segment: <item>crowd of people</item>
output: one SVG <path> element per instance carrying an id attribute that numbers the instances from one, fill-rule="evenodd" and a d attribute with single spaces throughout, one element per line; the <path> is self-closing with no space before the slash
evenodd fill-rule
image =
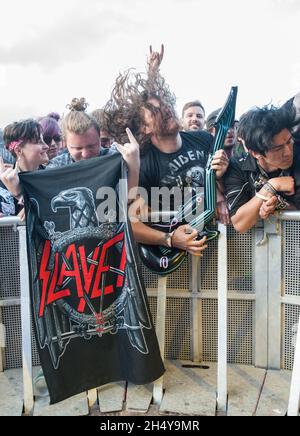
<path id="1" fill-rule="evenodd" d="M 39 171 L 65 166 L 79 161 L 120 152 L 128 166 L 128 188 L 140 186 L 148 192 L 154 187 L 171 189 L 175 187 L 205 187 L 205 170 L 212 148 L 220 108 L 207 115 L 202 101 L 196 99 L 184 105 L 180 118 L 175 111 L 176 98 L 159 71 L 164 54 L 163 45 L 160 52 L 153 51 L 151 47 L 145 75 L 131 70 L 117 76 L 109 101 L 101 108 L 89 113 L 86 99 L 72 99 L 68 114 L 62 118 L 55 112 L 44 117 L 12 122 L 1 131 L 0 148 L 0 217 L 17 215 L 25 220 L 22 191 L 17 174 L 22 171 Z M 232 224 L 238 232 L 246 232 L 260 220 L 264 220 L 279 210 L 300 209 L 300 92 L 280 107 L 268 106 L 251 108 L 230 126 L 224 142 L 224 149 L 220 150 L 213 156 L 211 165 L 216 174 L 218 192 L 217 196 L 216 215 L 225 224 Z M 135 240 L 140 243 L 179 248 L 200 257 L 207 246 L 205 237 L 199 240 L 197 231 L 184 222 L 173 233 L 164 233 L 147 225 L 139 219 L 132 223 Z M 136 216 L 142 208 L 140 201 Z"/>

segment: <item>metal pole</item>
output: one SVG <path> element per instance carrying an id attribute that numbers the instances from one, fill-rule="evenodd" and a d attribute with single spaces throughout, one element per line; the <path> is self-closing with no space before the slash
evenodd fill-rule
<path id="1" fill-rule="evenodd" d="M 278 213 L 275 215 L 277 219 L 284 221 L 300 221 L 300 211 L 286 211 L 288 212 L 284 212 Z"/>
<path id="2" fill-rule="evenodd" d="M 268 243 L 261 244 L 264 239 L 264 228 L 257 226 L 254 230 L 252 244 L 253 242 L 253 280 L 255 292 L 255 323 L 254 350 L 255 350 L 253 363 L 255 367 L 262 368 L 268 368 L 268 288 L 268 272 L 266 266 L 268 263 Z"/>
<path id="3" fill-rule="evenodd" d="M 4 359 L 5 341 L 5 327 L 3 323 L 2 322 L 2 317 L 1 306 L 0 309 L 0 372 L 3 372 L 4 370 Z"/>
<path id="4" fill-rule="evenodd" d="M 192 358 L 193 362 L 197 363 L 202 361 L 203 352 L 202 349 L 202 330 L 201 326 L 202 316 L 201 305 L 201 301 L 199 297 L 199 280 L 198 280 L 200 260 L 199 257 L 193 256 L 189 259 L 192 261 L 192 275 L 191 279 L 192 303 L 192 320 L 191 327 L 192 349 Z"/>
<path id="5" fill-rule="evenodd" d="M 218 229 L 220 233 L 218 243 L 218 359 L 217 404 L 217 410 L 221 412 L 227 412 L 227 393 L 228 389 L 227 382 L 227 291 L 228 287 L 227 272 L 227 228 L 224 224 L 219 224 Z"/>
<path id="6" fill-rule="evenodd" d="M 281 298 L 283 278 L 282 269 L 282 246 L 281 223 L 269 220 L 265 222 L 265 231 L 268 236 L 268 262 L 267 266 L 268 276 L 268 368 L 280 370 L 281 366 L 281 337 L 282 335 Z"/>
<path id="7" fill-rule="evenodd" d="M 21 290 L 21 313 L 22 335 L 22 348 L 23 370 L 23 381 L 24 403 L 24 410 L 25 414 L 29 414 L 32 410 L 34 405 L 33 395 L 32 374 L 32 347 L 31 332 L 30 299 L 29 270 L 28 272 L 27 253 L 26 229 L 23 225 L 22 227 L 18 227 L 19 235 L 20 276 Z"/>
<path id="8" fill-rule="evenodd" d="M 0 220 L 0 227 L 11 227 L 19 225 L 25 225 L 25 223 L 21 221 L 18 217 L 2 217 Z"/>
<path id="9" fill-rule="evenodd" d="M 288 408 L 288 416 L 299 416 L 300 400 L 300 316 L 299 318 L 298 329 L 295 352 L 294 363 L 291 382 L 289 401 Z"/>
<path id="10" fill-rule="evenodd" d="M 159 277 L 158 280 L 157 310 L 157 315 L 156 332 L 160 349 L 161 357 L 164 362 L 165 346 L 165 329 L 166 307 L 166 303 L 167 277 Z M 163 396 L 163 376 L 155 382 L 153 388 L 153 400 L 155 405 L 161 405 L 162 400 Z"/>

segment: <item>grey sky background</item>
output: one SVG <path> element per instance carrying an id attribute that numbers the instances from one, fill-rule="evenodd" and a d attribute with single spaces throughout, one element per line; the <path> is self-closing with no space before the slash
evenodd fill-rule
<path id="1" fill-rule="evenodd" d="M 300 0 L 294 0 L 118 0 L 47 0 L 2 0 L 0 34 L 0 127 L 21 118 L 44 115 L 52 111 L 63 113 L 73 97 L 85 97 L 90 104 L 90 110 L 103 106 L 109 97 L 115 79 L 119 72 L 131 67 L 144 72 L 150 43 L 158 50 L 161 43 L 165 43 L 165 56 L 161 70 L 178 99 L 177 106 L 179 112 L 186 101 L 200 98 L 208 113 L 222 105 L 232 85 L 239 85 L 238 116 L 250 107 L 269 103 L 280 104 L 300 90 L 300 59 L 299 42 Z"/>

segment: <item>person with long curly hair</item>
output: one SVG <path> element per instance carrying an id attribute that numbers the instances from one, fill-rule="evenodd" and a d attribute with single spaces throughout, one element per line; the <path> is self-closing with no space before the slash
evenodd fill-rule
<path id="1" fill-rule="evenodd" d="M 119 75 L 115 83 L 110 99 L 103 110 L 110 133 L 117 141 L 122 140 L 126 127 L 130 128 L 141 147 L 141 159 L 140 186 L 150 193 L 152 188 L 159 188 L 166 187 L 171 189 L 176 186 L 181 188 L 190 187 L 204 187 L 205 169 L 212 143 L 212 138 L 210 134 L 204 131 L 190 132 L 180 132 L 180 122 L 175 109 L 176 99 L 159 70 L 164 53 L 164 48 L 162 45 L 161 53 L 154 52 L 151 46 L 147 74 L 144 75 L 131 70 Z M 145 244 L 165 246 L 173 246 L 193 254 L 200 256 L 205 248 L 206 238 L 197 242 L 198 232 L 189 228 L 185 225 L 180 226 L 171 234 L 162 232 L 147 226 L 141 220 L 132 223 L 133 230 L 136 241 Z M 228 166 L 228 159 L 224 151 L 220 151 L 213 157 L 212 168 L 216 170 L 217 179 L 223 176 Z"/>

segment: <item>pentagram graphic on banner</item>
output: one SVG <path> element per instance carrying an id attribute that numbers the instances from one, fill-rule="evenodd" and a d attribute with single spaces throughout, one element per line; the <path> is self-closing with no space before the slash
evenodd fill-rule
<path id="1" fill-rule="evenodd" d="M 119 154 L 80 162 L 63 168 L 21 174 L 20 178 L 25 192 L 26 206 L 29 266 L 31 274 L 31 290 L 32 310 L 40 359 L 50 394 L 51 403 L 55 403 L 78 393 L 113 381 L 127 380 L 139 384 L 148 383 L 160 377 L 164 371 L 147 301 L 145 289 L 137 264 L 130 226 L 127 219 L 127 200 L 119 196 L 114 210 L 108 211 L 106 221 L 99 222 L 97 209 L 103 200 L 97 200 L 97 193 L 100 187 L 107 186 L 116 191 L 121 175 L 122 163 Z M 119 220 L 119 209 L 125 219 Z"/>

